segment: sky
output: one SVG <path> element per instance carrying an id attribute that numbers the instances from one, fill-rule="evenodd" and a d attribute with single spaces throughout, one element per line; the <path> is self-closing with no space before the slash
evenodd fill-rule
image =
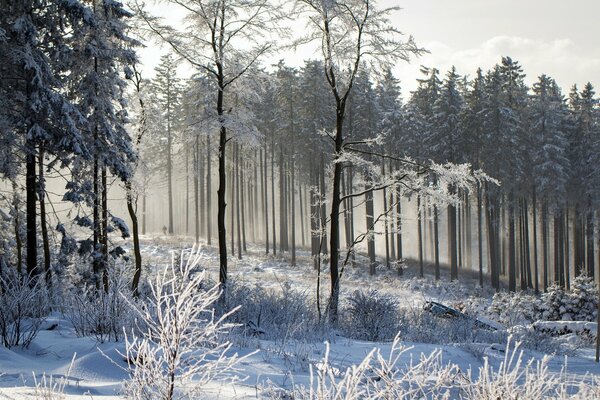
<path id="1" fill-rule="evenodd" d="M 500 61 L 502 56 L 510 56 L 522 65 L 527 76 L 526 82 L 531 85 L 541 73 L 554 77 L 566 94 L 575 82 L 580 88 L 589 81 L 596 87 L 600 87 L 600 24 L 597 19 L 600 14 L 600 1 L 595 0 L 379 0 L 379 7 L 400 7 L 401 11 L 392 13 L 391 22 L 406 35 L 413 35 L 418 45 L 427 49 L 431 53 L 412 60 L 410 64 L 403 62 L 399 63 L 393 72 L 401 80 L 404 95 L 416 88 L 416 79 L 421 77 L 420 66 L 437 67 L 444 74 L 454 64 L 460 74 L 473 76 L 479 66 L 486 70 Z M 148 74 L 157 62 L 160 52 L 154 44 L 140 52 Z M 317 58 L 320 54 L 305 52 L 274 57 L 265 63 L 274 63 L 283 56 L 291 65 L 302 65 L 302 59 L 308 57 Z M 168 19 L 173 15 L 172 7 L 152 6 Z"/>

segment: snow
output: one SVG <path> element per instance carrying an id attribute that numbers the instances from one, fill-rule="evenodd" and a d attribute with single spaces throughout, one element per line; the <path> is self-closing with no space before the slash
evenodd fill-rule
<path id="1" fill-rule="evenodd" d="M 125 344 L 121 342 L 98 343 L 91 337 L 77 337 L 71 323 L 56 311 L 48 317 L 39 334 L 28 349 L 0 347 L 0 398 L 24 398 L 35 393 L 35 382 L 40 382 L 43 376 L 52 376 L 56 380 L 66 379 L 65 399 L 120 399 L 122 383 L 126 377 L 126 362 L 121 354 L 126 354 Z M 309 386 L 311 364 L 315 369 L 321 364 L 327 347 L 323 340 L 266 340 L 258 338 L 231 337 L 233 345 L 228 353 L 249 356 L 240 363 L 239 382 L 212 382 L 203 389 L 203 398 L 238 399 L 254 399 L 267 394 L 267 390 L 290 390 L 293 385 Z M 282 258 L 263 255 L 263 248 L 250 246 L 247 257 L 231 262 L 232 279 L 280 290 L 284 281 L 294 288 L 314 293 L 315 275 L 309 255 L 303 251 L 299 251 L 297 267 L 292 267 Z M 471 291 L 469 283 L 449 285 L 455 289 L 454 296 L 431 281 L 396 276 L 395 271 L 379 270 L 377 276 L 369 278 L 366 271 L 349 266 L 342 284 L 343 295 L 358 289 L 367 290 L 375 287 L 379 292 L 396 296 L 400 303 L 407 307 L 421 306 L 428 298 L 442 298 L 465 299 Z M 486 357 L 492 367 L 498 369 L 506 356 L 504 344 L 487 343 L 453 343 L 444 345 L 414 342 L 401 342 L 408 349 L 399 357 L 399 365 L 406 365 L 439 349 L 442 362 L 455 364 L 463 375 L 470 370 L 473 377 L 477 377 Z M 355 340 L 343 336 L 338 332 L 332 332 L 327 338 L 330 344 L 329 362 L 336 371 L 344 371 L 349 367 L 360 363 L 374 347 L 379 348 L 384 356 L 390 352 L 393 343 Z M 569 357 L 553 356 L 548 363 L 550 373 L 558 375 L 566 368 L 566 376 L 575 380 L 588 380 L 592 377 L 600 377 L 598 366 L 594 361 L 593 347 L 590 343 Z M 157 238 L 144 237 L 142 241 L 142 251 L 146 263 L 159 266 L 169 264 L 175 252 L 188 248 L 188 239 L 171 237 Z M 535 329 L 571 332 L 596 332 L 596 324 L 589 322 L 555 321 L 534 323 Z M 216 276 L 218 255 L 215 249 L 204 246 L 199 256 L 208 273 Z M 525 348 L 523 352 L 523 361 L 542 360 L 546 354 Z M 488 318 L 486 322 L 502 327 Z M 327 282 L 323 282 L 324 294 L 327 290 Z M 328 274 L 322 273 L 323 280 Z"/>

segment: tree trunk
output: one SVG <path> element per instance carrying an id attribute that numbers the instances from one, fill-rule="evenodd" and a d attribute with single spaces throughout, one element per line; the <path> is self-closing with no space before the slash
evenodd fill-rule
<path id="1" fill-rule="evenodd" d="M 102 274 L 103 286 L 105 293 L 108 293 L 109 286 L 108 273 L 107 269 L 108 265 L 108 196 L 107 169 L 104 164 L 102 167 L 102 204 L 102 219 L 101 217 L 102 225 L 101 229 L 102 253 L 102 261 L 101 265 L 102 269 Z"/>
<path id="2" fill-rule="evenodd" d="M 23 246 L 21 234 L 20 219 L 20 203 L 18 194 L 18 190 L 16 180 L 12 180 L 13 196 L 14 220 L 14 226 L 16 246 L 17 258 L 16 270 L 19 276 L 23 275 L 22 274 L 22 269 L 23 261 L 22 257 L 23 251 Z"/>
<path id="3" fill-rule="evenodd" d="M 185 177 L 186 181 L 185 188 L 185 230 L 186 235 L 189 235 L 189 178 L 189 148 L 186 147 L 185 152 Z"/>
<path id="4" fill-rule="evenodd" d="M 434 259 L 435 279 L 437 282 L 440 278 L 440 266 L 439 243 L 439 226 L 438 209 L 436 203 L 433 206 L 433 222 L 434 230 L 433 234 L 434 238 Z"/>
<path id="5" fill-rule="evenodd" d="M 398 272 L 399 276 L 403 274 L 403 269 L 401 265 L 403 258 L 402 228 L 402 203 L 401 205 L 402 198 L 401 189 L 397 187 L 396 192 L 396 231 L 397 229 L 396 238 L 396 243 L 397 259 L 399 263 Z"/>
<path id="6" fill-rule="evenodd" d="M 417 226 L 418 240 L 418 246 L 419 268 L 419 275 L 422 279 L 424 275 L 423 245 L 422 221 L 421 214 L 422 213 L 421 206 L 421 199 L 420 194 L 417 194 L 417 220 L 418 228 Z"/>
<path id="7" fill-rule="evenodd" d="M 240 148 L 237 142 L 235 148 L 235 179 L 232 184 L 236 186 L 235 193 L 235 206 L 236 214 L 235 216 L 237 224 L 237 251 L 238 259 L 242 260 L 242 248 L 241 221 L 240 214 L 242 207 L 241 202 L 241 198 L 240 193 L 243 186 L 240 181 L 240 169 L 239 154 Z M 232 206 L 232 210 L 234 209 Z"/>
<path id="8" fill-rule="evenodd" d="M 385 241 L 386 261 L 386 265 L 387 269 L 390 269 L 390 254 L 389 231 L 389 226 L 387 217 L 389 213 L 387 201 L 387 191 L 384 187 L 382 195 L 383 199 L 383 207 L 386 218 L 384 220 L 384 229 Z M 385 159 L 382 162 L 382 175 L 385 179 Z"/>
<path id="9" fill-rule="evenodd" d="M 328 253 L 326 228 L 327 222 L 326 211 L 326 206 L 324 202 L 320 203 L 321 220 L 321 224 L 320 224 L 323 228 L 323 238 L 322 253 L 326 254 Z M 320 195 L 323 200 L 325 199 L 326 188 L 325 185 L 325 167 L 324 156 L 321 151 L 321 156 L 320 161 L 321 167 L 319 176 L 320 180 Z M 339 198 L 339 192 L 338 195 Z"/>
<path id="10" fill-rule="evenodd" d="M 194 221 L 195 243 L 198 244 L 200 236 L 200 226 L 203 226 L 200 221 L 200 191 L 204 192 L 204 188 L 200 189 L 200 178 L 202 174 L 200 170 L 200 163 L 199 140 L 198 134 L 195 141 L 193 163 L 194 161 L 194 168 L 193 172 L 194 180 Z"/>
<path id="11" fill-rule="evenodd" d="M 479 283 L 480 287 L 483 287 L 483 249 L 482 218 L 482 200 L 481 185 L 478 181 L 477 186 L 477 223 L 478 245 L 478 255 L 479 277 Z M 490 269 L 488 264 L 488 273 L 490 273 Z"/>
<path id="12" fill-rule="evenodd" d="M 291 165 L 290 169 L 291 177 L 290 191 L 291 211 L 291 263 L 292 267 L 296 265 L 296 245 L 295 222 L 295 177 L 294 168 L 295 168 L 294 161 L 294 156 L 291 156 Z"/>
<path id="13" fill-rule="evenodd" d="M 458 270 L 457 247 L 457 219 L 456 212 L 457 214 L 456 206 L 452 205 L 448 205 L 447 209 L 448 215 L 448 251 L 450 263 L 451 273 L 451 281 L 458 279 Z"/>
<path id="14" fill-rule="evenodd" d="M 330 269 L 331 291 L 329 306 L 329 321 L 334 327 L 337 323 L 338 319 L 339 287 L 339 273 L 338 269 L 339 265 L 339 215 L 341 199 L 340 196 L 341 191 L 340 188 L 342 169 L 342 164 L 336 161 L 342 153 L 343 147 L 343 126 L 344 116 L 343 105 L 338 104 L 336 112 L 336 125 L 335 146 L 334 150 L 332 199 L 331 204 L 330 231 Z M 324 174 L 323 158 L 321 158 L 322 162 L 322 173 Z M 322 178 L 322 185 L 324 190 L 324 175 Z"/>
<path id="15" fill-rule="evenodd" d="M 587 249 L 587 275 L 592 278 L 594 277 L 595 273 L 595 265 L 594 254 L 595 250 L 594 245 L 594 213 L 591 202 L 591 198 L 589 196 L 588 201 L 588 205 L 586 227 Z"/>
<path id="16" fill-rule="evenodd" d="M 174 233 L 173 210 L 173 198 L 172 177 L 173 173 L 172 168 L 172 139 L 171 130 L 170 115 L 170 111 L 168 111 L 167 124 L 167 163 L 168 197 L 168 234 L 172 235 Z"/>
<path id="17" fill-rule="evenodd" d="M 206 237 L 208 246 L 211 246 L 212 240 L 212 188 L 211 184 L 212 180 L 211 173 L 211 136 L 209 132 L 207 135 L 207 142 L 206 149 L 207 147 L 206 160 Z M 221 179 L 223 179 L 223 190 L 225 190 L 225 167 L 224 165 L 225 161 L 223 158 L 223 178 L 221 178 L 221 159 L 219 158 L 219 186 L 221 187 Z M 221 156 L 221 145 L 223 148 L 223 152 L 225 151 L 226 137 L 226 133 L 222 127 L 220 136 L 223 136 L 223 144 L 220 138 L 219 151 L 219 157 Z M 225 193 L 223 193 L 223 207 L 225 207 Z M 224 224 L 225 212 L 223 208 L 223 230 L 224 228 Z M 219 192 L 218 193 L 218 208 L 220 203 Z M 226 261 L 225 261 L 225 274 L 227 270 Z M 219 250 L 221 257 L 222 255 L 221 250 Z M 220 265 L 222 265 L 222 260 L 220 260 Z"/>
<path id="18" fill-rule="evenodd" d="M 537 228 L 538 224 L 537 213 L 537 208 L 536 189 L 534 185 L 533 189 L 532 202 L 532 207 L 533 237 L 533 241 L 534 273 L 534 288 L 535 294 L 539 294 L 539 274 L 538 257 Z"/>
<path id="19" fill-rule="evenodd" d="M 375 275 L 376 271 L 375 239 L 374 230 L 374 215 L 373 194 L 371 182 L 370 178 L 367 176 L 365 179 L 365 192 L 366 222 L 367 244 L 368 253 L 369 261 L 369 275 Z"/>
<path id="20" fill-rule="evenodd" d="M 273 255 L 276 255 L 277 251 L 276 231 L 275 212 L 275 177 L 274 173 L 275 157 L 275 149 L 274 151 L 275 146 L 274 137 L 273 139 L 271 149 L 271 185 L 272 203 L 271 201 L 272 207 L 272 220 L 273 242 Z"/>
<path id="21" fill-rule="evenodd" d="M 509 250 L 508 259 L 509 290 L 509 291 L 516 292 L 516 262 L 515 229 L 515 212 L 514 197 L 512 191 L 509 198 L 508 211 L 508 226 L 509 224 L 508 243 Z"/>
<path id="22" fill-rule="evenodd" d="M 139 236 L 138 219 L 136 213 L 136 207 L 137 197 L 134 193 L 131 182 L 125 182 L 127 206 L 132 225 L 132 235 L 134 251 L 134 264 L 135 262 L 134 272 L 131 289 L 134 296 L 138 298 L 139 292 L 139 284 L 141 279 L 142 267 L 142 259 L 140 247 Z"/>
<path id="23" fill-rule="evenodd" d="M 46 281 L 49 287 L 51 284 L 51 261 L 50 248 L 46 216 L 45 197 L 45 189 L 44 166 L 43 162 L 44 158 L 44 152 L 40 145 L 39 154 L 39 177 L 38 181 L 39 189 L 40 217 L 44 258 L 44 268 Z"/>
<path id="24" fill-rule="evenodd" d="M 303 249 L 306 245 L 305 238 L 305 226 L 304 207 L 303 202 L 302 187 L 302 183 L 300 180 L 298 185 L 299 199 L 300 216 L 301 230 L 301 244 Z"/>
<path id="25" fill-rule="evenodd" d="M 227 287 L 227 254 L 226 231 L 225 216 L 226 218 L 226 168 L 225 159 L 226 155 L 227 133 L 223 118 L 223 97 L 224 79 L 221 65 L 219 65 L 219 75 L 217 103 L 217 113 L 221 124 L 220 128 L 219 143 L 219 153 L 218 166 L 219 184 L 217 193 L 218 201 L 218 213 L 217 218 L 218 232 L 219 254 L 220 261 L 219 268 L 219 280 L 222 293 L 221 298 L 224 304 Z M 209 227 L 208 237 L 210 241 L 210 229 Z M 207 174 L 209 181 L 210 182 L 209 174 Z M 207 217 L 210 218 L 210 213 Z"/>

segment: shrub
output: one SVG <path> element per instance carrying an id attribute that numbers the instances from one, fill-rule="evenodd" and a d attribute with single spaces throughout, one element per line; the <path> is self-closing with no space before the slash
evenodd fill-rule
<path id="1" fill-rule="evenodd" d="M 200 251 L 192 250 L 186 262 L 182 256 L 178 266 L 174 261 L 171 266 L 158 274 L 150 286 L 151 294 L 145 303 L 130 303 L 142 324 L 136 331 L 125 335 L 126 351 L 124 355 L 128 363 L 126 370 L 130 377 L 124 386 L 125 395 L 134 399 L 165 400 L 180 398 L 196 398 L 201 388 L 211 381 L 230 373 L 242 358 L 226 354 L 231 348 L 230 342 L 219 342 L 221 335 L 231 329 L 233 325 L 225 323 L 230 314 L 226 314 L 216 319 L 213 306 L 220 296 L 218 284 L 207 290 L 201 288 L 206 273 L 193 271 L 202 257 Z"/>
<path id="2" fill-rule="evenodd" d="M 19 346 L 28 347 L 37 335 L 44 320 L 49 311 L 49 305 L 47 293 L 44 283 L 44 277 L 30 278 L 16 274 L 10 274 L 0 278 L 1 291 L 0 300 L 0 335 L 4 346 L 8 348 Z"/>
<path id="3" fill-rule="evenodd" d="M 376 290 L 371 290 L 367 292 L 356 290 L 347 299 L 347 305 L 343 311 L 343 329 L 346 335 L 353 338 L 372 341 L 389 340 L 394 338 L 397 334 L 399 329 L 398 308 L 398 300 L 392 296 L 379 294 Z"/>
<path id="4" fill-rule="evenodd" d="M 129 304 L 132 300 L 130 286 L 131 278 L 129 273 L 123 264 L 117 264 L 107 271 L 109 278 L 108 292 L 87 285 L 78 291 L 74 288 L 66 295 L 65 306 L 65 316 L 72 323 L 76 336 L 94 336 L 98 342 L 103 343 L 107 341 L 118 341 L 122 339 L 124 328 L 132 327 L 133 321 Z"/>
<path id="5" fill-rule="evenodd" d="M 229 305 L 239 307 L 238 311 L 230 316 L 229 321 L 240 325 L 247 334 L 258 335 L 267 339 L 305 339 L 313 334 L 317 325 L 316 308 L 305 293 L 292 289 L 290 284 L 286 282 L 281 285 L 281 290 L 267 289 L 259 286 L 251 287 L 243 284 L 242 282 L 231 280 L 228 284 L 227 301 Z"/>

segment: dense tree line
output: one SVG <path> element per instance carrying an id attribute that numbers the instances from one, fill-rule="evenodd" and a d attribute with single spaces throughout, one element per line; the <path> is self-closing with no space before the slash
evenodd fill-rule
<path id="1" fill-rule="evenodd" d="M 410 38 L 404 39 L 388 20 L 391 9 L 377 10 L 369 0 L 354 0 L 342 4 L 304 0 L 297 5 L 310 15 L 307 40 L 322 44 L 322 57 L 297 68 L 284 64 L 266 65 L 261 58 L 274 49 L 274 41 L 256 38 L 284 32 L 276 22 L 283 14 L 270 1 L 200 1 L 187 8 L 188 18 L 180 30 L 165 25 L 135 1 L 130 13 L 118 1 L 3 0 L 0 24 L 0 173 L 3 178 L 0 267 L 35 277 L 44 273 L 48 283 L 78 256 L 89 261 L 83 274 L 89 284 L 108 289 L 107 265 L 125 251 L 109 242 L 110 232 L 130 233 L 124 221 L 110 212 L 107 194 L 112 181 L 121 182 L 133 230 L 135 274 L 132 290 L 137 293 L 141 271 L 139 235 L 146 233 L 149 220 L 158 221 L 167 234 L 183 234 L 218 242 L 220 258 L 219 275 L 223 291 L 226 287 L 228 257 L 243 258 L 249 243 L 262 243 L 266 254 L 285 255 L 295 266 L 298 248 L 310 249 L 319 283 L 326 258 L 331 289 L 325 311 L 335 324 L 340 281 L 347 265 L 357 265 L 376 275 L 378 268 L 396 268 L 401 275 L 407 254 L 407 235 L 416 237 L 418 272 L 422 277 L 430 264 L 437 280 L 444 260 L 449 267 L 451 281 L 459 278 L 462 270 L 477 269 L 481 286 L 487 279 L 494 288 L 546 290 L 554 281 L 567 288 L 579 273 L 595 274 L 598 216 L 599 106 L 593 86 L 573 87 L 566 97 L 553 79 L 543 75 L 529 88 L 520 64 L 506 56 L 489 71 L 478 70 L 473 76 L 462 76 L 453 68 L 444 75 L 436 68 L 424 68 L 416 90 L 402 100 L 400 84 L 391 71 L 393 64 L 424 52 Z M 153 80 L 141 79 L 127 20 L 135 16 L 139 35 L 147 34 L 170 46 L 171 53 L 162 57 Z M 45 184 L 49 177 L 66 181 L 62 200 L 73 204 L 67 221 L 59 221 Z M 155 216 L 147 215 L 155 192 L 165 192 L 166 211 Z M 187 80 L 177 76 L 177 65 L 184 62 L 195 71 Z M 363 266 L 357 251 L 365 250 L 368 261 Z M 184 210 L 176 210 L 181 196 Z"/>
<path id="2" fill-rule="evenodd" d="M 594 157 L 597 153 L 598 107 L 593 87 L 589 83 L 580 91 L 574 85 L 567 99 L 553 79 L 544 74 L 529 88 L 520 64 L 507 56 L 489 71 L 478 70 L 472 78 L 461 76 L 453 67 L 443 78 L 437 68 L 424 68 L 418 87 L 405 102 L 401 101 L 399 83 L 389 71 L 376 75 L 365 65 L 357 75 L 343 127 L 353 141 L 361 142 L 382 136 L 376 155 L 363 155 L 377 159 L 365 167 L 363 159 L 343 169 L 341 194 L 364 189 L 364 198 L 346 198 L 341 208 L 342 222 L 341 231 L 348 249 L 359 232 L 370 231 L 365 239 L 372 274 L 376 264 L 374 236 L 384 235 L 385 248 L 378 250 L 387 266 L 404 258 L 402 236 L 402 206 L 409 196 L 413 206 L 420 203 L 417 213 L 420 269 L 426 261 L 433 265 L 436 278 L 440 276 L 440 246 L 444 248 L 452 279 L 458 279 L 459 268 L 478 269 L 482 285 L 485 278 L 497 289 L 505 279 L 510 290 L 523 289 L 545 290 L 553 281 L 567 287 L 574 275 L 595 273 L 596 206 Z M 330 137 L 335 105 L 320 75 L 324 69 L 323 62 L 310 60 L 301 68 L 292 68 L 281 62 L 268 71 L 257 72 L 261 82 L 258 95 L 247 106 L 252 110 L 253 122 L 260 133 L 258 144 L 232 150 L 231 191 L 235 194 L 228 204 L 237 209 L 229 218 L 230 229 L 241 233 L 232 236 L 232 247 L 241 249 L 233 255 L 242 256 L 246 237 L 263 242 L 267 253 L 288 252 L 294 264 L 296 247 L 310 245 L 313 255 L 329 252 L 326 227 L 329 223 L 327 189 L 331 185 L 332 145 Z M 437 163 L 468 163 L 500 181 L 479 183 L 474 190 L 460 192 L 461 204 L 442 205 L 424 195 L 394 189 L 374 198 L 369 180 L 372 175 L 386 175 L 397 168 L 395 159 L 404 155 L 425 166 L 430 159 Z M 358 206 L 364 208 L 364 226 L 354 215 Z M 387 217 L 374 228 L 372 220 L 385 211 Z M 421 179 L 435 182 L 435 174 L 429 173 Z M 440 224 L 445 225 L 448 235 L 440 235 Z M 240 184 L 235 176 L 245 174 Z M 441 236 L 445 236 L 447 243 L 440 245 Z"/>

